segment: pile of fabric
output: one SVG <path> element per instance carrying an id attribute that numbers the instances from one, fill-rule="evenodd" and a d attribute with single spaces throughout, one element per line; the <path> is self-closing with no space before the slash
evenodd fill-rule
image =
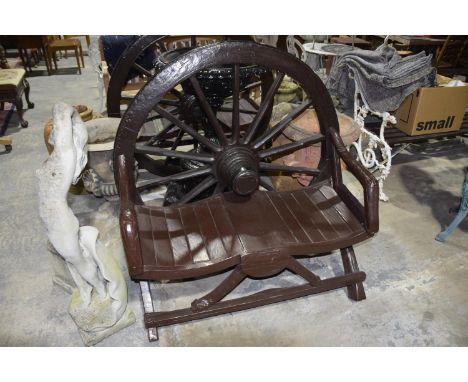
<path id="1" fill-rule="evenodd" d="M 327 83 L 327 87 L 332 94 L 338 97 L 347 110 L 354 102 L 354 97 L 356 88 L 371 110 L 379 112 L 395 111 L 405 98 L 416 89 L 420 87 L 429 87 L 436 86 L 436 69 L 431 66 L 432 55 L 427 55 L 423 52 L 403 58 L 398 53 L 392 46 L 382 45 L 374 51 L 357 49 L 339 56 L 334 61 Z"/>

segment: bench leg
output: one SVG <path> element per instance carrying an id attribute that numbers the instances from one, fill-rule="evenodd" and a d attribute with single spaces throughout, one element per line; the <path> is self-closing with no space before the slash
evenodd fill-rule
<path id="1" fill-rule="evenodd" d="M 209 293 L 202 297 L 194 300 L 191 304 L 191 310 L 194 312 L 200 311 L 220 301 L 236 287 L 245 279 L 247 275 L 242 271 L 240 266 L 237 266 L 229 275 L 226 279 L 213 290 Z"/>
<path id="2" fill-rule="evenodd" d="M 214 316 L 222 314 L 235 312 L 279 302 L 314 294 L 320 293 L 350 285 L 353 283 L 362 283 L 365 279 L 365 272 L 353 273 L 322 280 L 318 286 L 307 284 L 290 287 L 280 288 L 273 288 L 261 291 L 251 295 L 227 300 L 214 303 L 203 309 L 195 312 L 190 308 L 180 309 L 172 311 L 145 313 L 145 324 L 147 328 L 166 326 Z"/>
<path id="3" fill-rule="evenodd" d="M 288 266 L 286 267 L 291 271 L 292 271 L 303 278 L 307 281 L 308 281 L 310 285 L 315 286 L 316 286 L 320 285 L 321 281 L 321 279 L 316 275 L 301 264 L 295 259 L 291 258 Z"/>
<path id="4" fill-rule="evenodd" d="M 357 262 L 354 251 L 352 247 L 348 247 L 341 250 L 341 255 L 345 273 L 346 274 L 356 273 L 359 272 L 359 268 Z M 358 301 L 362 300 L 366 298 L 362 282 L 357 282 L 347 286 L 348 293 L 348 297 L 353 300 Z"/>
<path id="5" fill-rule="evenodd" d="M 353 248 L 349 247 L 341 250 L 345 273 L 344 275 L 332 277 L 327 279 L 321 279 L 293 258 L 286 263 L 283 269 L 289 269 L 305 279 L 308 283 L 290 287 L 277 287 L 268 289 L 249 295 L 222 301 L 226 296 L 247 277 L 251 277 L 249 271 L 239 265 L 217 286 L 211 292 L 200 298 L 193 301 L 190 307 L 169 311 L 155 312 L 152 300 L 149 282 L 140 282 L 145 313 L 144 318 L 146 328 L 148 328 L 150 341 L 157 340 L 157 334 L 156 328 L 210 317 L 222 314 L 230 313 L 310 295 L 324 292 L 340 288 L 347 287 L 349 298 L 358 301 L 366 298 L 363 286 L 363 282 L 366 276 L 364 272 L 359 271 Z M 156 332 L 151 332 L 152 328 Z M 265 276 L 257 276 L 262 278 Z"/>

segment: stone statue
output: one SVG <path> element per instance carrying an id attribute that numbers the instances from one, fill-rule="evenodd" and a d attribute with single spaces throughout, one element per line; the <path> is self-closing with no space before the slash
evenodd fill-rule
<path id="1" fill-rule="evenodd" d="M 48 238 L 56 252 L 65 260 L 76 287 L 73 291 L 69 312 L 80 330 L 81 335 L 86 345 L 92 345 L 118 330 L 136 321 L 134 315 L 127 307 L 127 286 L 119 264 L 107 248 L 99 239 L 99 230 L 92 226 L 79 226 L 78 220 L 68 205 L 67 198 L 69 187 L 78 181 L 81 173 L 87 162 L 87 145 L 88 135 L 84 124 L 75 109 L 63 103 L 59 103 L 54 106 L 53 112 L 54 128 L 49 138 L 50 143 L 54 146 L 54 150 L 36 173 L 39 185 L 39 213 L 46 227 Z"/>

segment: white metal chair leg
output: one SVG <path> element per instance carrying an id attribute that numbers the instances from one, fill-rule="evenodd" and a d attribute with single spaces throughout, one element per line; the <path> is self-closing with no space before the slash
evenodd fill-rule
<path id="1" fill-rule="evenodd" d="M 153 313 L 154 309 L 150 286 L 150 283 L 147 281 L 142 281 L 138 283 L 140 284 L 140 286 L 143 303 L 144 311 L 146 313 Z M 157 328 L 149 328 L 148 331 L 148 335 L 149 341 L 153 342 L 158 340 L 158 335 Z"/>

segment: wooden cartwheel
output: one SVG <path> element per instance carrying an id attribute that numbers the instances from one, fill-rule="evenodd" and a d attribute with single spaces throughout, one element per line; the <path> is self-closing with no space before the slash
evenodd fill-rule
<path id="1" fill-rule="evenodd" d="M 158 36 L 149 35 L 140 37 L 124 51 L 117 63 L 110 81 L 107 101 L 108 115 L 112 117 L 120 117 L 126 105 L 130 103 L 141 88 L 174 59 L 188 52 L 195 47 L 203 46 L 234 37 L 224 36 Z M 230 85 L 232 74 L 225 68 L 214 69 L 209 68 L 199 75 L 202 86 L 207 87 L 209 101 L 224 128 L 230 129 L 232 107 Z M 165 95 L 159 103 L 185 121 L 193 125 L 194 129 L 210 139 L 215 139 L 207 117 L 199 113 L 194 103 L 194 95 L 189 85 L 181 83 Z M 257 71 L 253 68 L 242 68 L 241 77 L 242 85 L 240 91 L 239 121 L 241 129 L 245 128 L 252 120 L 259 106 L 254 99 L 263 88 L 263 95 L 272 83 L 272 73 L 268 71 Z M 181 146 L 198 143 L 186 139 L 182 140 L 179 132 L 172 128 L 174 124 L 157 113 L 153 112 L 148 115 L 143 128 L 139 133 L 138 140 L 142 142 L 151 140 L 152 144 L 164 148 L 169 148 L 174 144 Z M 144 184 L 149 174 L 164 175 L 177 171 L 180 166 L 170 158 L 155 160 L 147 153 L 140 152 L 135 155 L 139 175 L 137 181 Z M 179 181 L 179 185 L 169 184 L 170 190 L 167 194 L 165 204 L 173 203 L 183 197 L 193 185 L 191 181 L 187 182 Z M 148 49 L 153 50 L 156 58 L 150 71 L 138 65 L 138 60 Z M 128 79 L 133 71 L 140 75 L 129 83 Z M 263 132 L 267 127 L 267 120 L 260 125 Z M 271 113 L 271 105 L 267 113 Z"/>

